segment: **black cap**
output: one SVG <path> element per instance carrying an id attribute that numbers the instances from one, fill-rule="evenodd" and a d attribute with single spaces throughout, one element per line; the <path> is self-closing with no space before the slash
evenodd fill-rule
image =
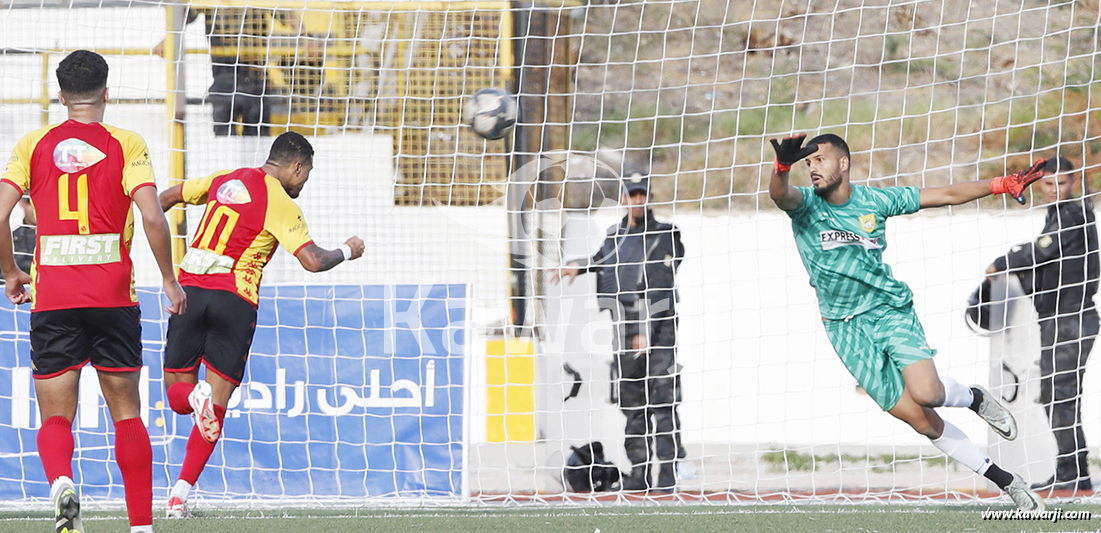
<path id="1" fill-rule="evenodd" d="M 623 179 L 624 192 L 629 195 L 633 192 L 640 191 L 649 192 L 649 178 L 641 173 L 635 172 Z"/>

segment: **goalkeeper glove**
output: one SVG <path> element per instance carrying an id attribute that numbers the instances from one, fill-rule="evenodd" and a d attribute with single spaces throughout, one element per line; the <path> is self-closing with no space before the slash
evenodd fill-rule
<path id="1" fill-rule="evenodd" d="M 816 144 L 809 144 L 805 147 L 801 147 L 806 136 L 806 134 L 787 137 L 778 142 L 775 138 L 770 140 L 776 154 L 775 167 L 777 173 L 786 172 L 790 171 L 792 165 L 817 151 L 818 147 Z"/>
<path id="2" fill-rule="evenodd" d="M 1042 168 L 1047 162 L 1047 159 L 1040 159 L 1027 170 L 1006 176 L 997 177 L 992 179 L 990 185 L 991 192 L 994 194 L 1008 194 L 1018 201 L 1019 204 L 1024 205 L 1025 201 L 1023 194 L 1024 190 L 1030 185 L 1044 176 Z"/>

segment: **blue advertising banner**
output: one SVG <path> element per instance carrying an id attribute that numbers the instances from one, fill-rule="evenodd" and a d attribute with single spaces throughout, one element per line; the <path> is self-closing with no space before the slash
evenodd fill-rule
<path id="1" fill-rule="evenodd" d="M 462 497 L 466 361 L 469 332 L 468 285 L 333 286 L 301 285 L 262 288 L 256 332 L 244 381 L 229 403 L 223 436 L 196 486 L 197 495 L 220 499 L 267 497 L 285 498 Z M 5 300 L 0 303 L 0 500 L 47 498 L 48 490 L 34 444 L 39 421 L 30 366 L 27 305 L 17 310 Z M 167 318 L 159 290 L 138 290 L 142 311 L 145 368 L 141 379 L 142 415 L 153 443 L 155 495 L 160 496 L 175 482 L 193 424 L 190 418 L 169 410 L 161 365 Z M 82 374 L 79 411 L 74 425 L 76 441 L 74 476 L 83 496 L 101 499 L 123 499 L 122 477 L 114 463 L 110 419 L 94 372 L 89 370 Z"/>

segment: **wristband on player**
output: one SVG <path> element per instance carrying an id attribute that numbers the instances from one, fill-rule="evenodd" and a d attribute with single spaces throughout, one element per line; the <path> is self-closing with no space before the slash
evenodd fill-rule
<path id="1" fill-rule="evenodd" d="M 990 187 L 992 194 L 1004 194 L 1008 192 L 1005 181 L 1006 181 L 1006 176 L 1000 176 L 992 179 L 990 183 Z"/>
<path id="2" fill-rule="evenodd" d="M 345 261 L 352 260 L 352 251 L 351 247 L 347 244 L 342 244 L 339 248 L 343 255 Z"/>
<path id="3" fill-rule="evenodd" d="M 779 173 L 789 172 L 793 165 L 788 165 L 781 163 L 777 158 L 774 162 L 774 167 L 776 172 Z"/>

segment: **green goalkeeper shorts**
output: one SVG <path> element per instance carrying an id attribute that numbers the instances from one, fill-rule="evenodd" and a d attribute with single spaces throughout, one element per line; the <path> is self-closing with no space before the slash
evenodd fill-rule
<path id="1" fill-rule="evenodd" d="M 911 305 L 901 308 L 887 306 L 878 307 L 845 320 L 824 320 L 826 333 L 842 362 L 866 392 L 885 412 L 891 410 L 898 401 L 904 389 L 902 369 L 918 361 L 931 358 L 937 353 L 927 345 L 924 331 Z"/>

